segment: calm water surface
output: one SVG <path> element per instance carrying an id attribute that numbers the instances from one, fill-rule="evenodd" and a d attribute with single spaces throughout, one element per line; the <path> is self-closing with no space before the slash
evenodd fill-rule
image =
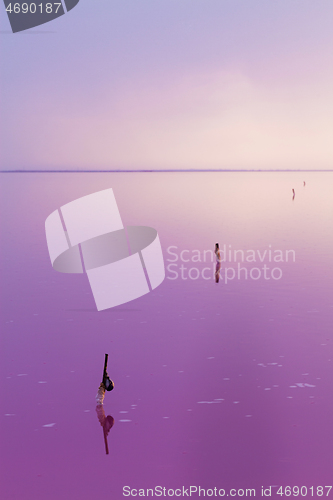
<path id="1" fill-rule="evenodd" d="M 206 488 L 255 488 L 259 497 L 262 486 L 281 486 L 325 486 L 333 483 L 333 408 L 332 259 L 333 173 L 160 173 L 91 174 L 2 174 L 1 285 L 1 379 L 2 393 L 1 416 L 2 500 L 90 500 L 94 498 L 121 500 L 123 486 L 148 489 L 159 485 L 168 489 L 195 486 Z M 112 186 L 124 225 L 150 225 L 158 230 L 168 270 L 164 283 L 146 297 L 97 313 L 86 275 L 57 274 L 50 264 L 44 233 L 44 220 L 54 209 L 77 198 Z M 109 455 L 105 453 L 103 432 L 95 407 L 95 395 L 101 379 L 105 352 L 109 353 L 109 373 L 115 384 L 114 392 L 106 394 L 104 412 L 115 420 L 108 436 Z M 243 249 L 244 257 L 254 254 L 257 260 L 240 262 L 243 269 L 238 280 L 236 262 L 223 262 L 218 284 L 209 252 L 217 241 L 223 250 Z M 269 269 L 264 279 L 262 268 L 265 264 Z"/>

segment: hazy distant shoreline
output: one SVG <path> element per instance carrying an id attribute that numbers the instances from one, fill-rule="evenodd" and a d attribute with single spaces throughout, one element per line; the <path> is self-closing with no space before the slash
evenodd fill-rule
<path id="1" fill-rule="evenodd" d="M 202 173 L 211 172 L 243 172 L 256 173 L 260 172 L 265 173 L 294 172 L 333 172 L 333 169 L 157 169 L 153 170 L 149 169 L 112 169 L 104 170 L 100 169 L 96 170 L 88 169 L 83 170 L 75 169 L 71 170 L 67 169 L 66 170 L 54 169 L 50 170 L 32 169 L 28 169 L 24 170 L 0 170 L 0 173 L 194 173 L 198 172 Z"/>

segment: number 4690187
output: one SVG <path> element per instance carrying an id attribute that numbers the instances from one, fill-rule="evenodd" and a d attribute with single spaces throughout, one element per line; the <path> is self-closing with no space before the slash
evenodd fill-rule
<path id="1" fill-rule="evenodd" d="M 308 494 L 311 496 L 328 496 L 333 486 L 321 486 L 313 487 L 315 486 L 308 487 L 304 486 L 300 487 L 296 486 L 292 487 L 288 486 L 284 487 L 284 489 L 282 486 L 278 489 L 277 494 L 281 496 L 285 495 L 286 496 L 307 496 Z"/>
<path id="2" fill-rule="evenodd" d="M 31 13 L 33 14 L 37 12 L 43 13 L 43 6 L 44 8 L 44 12 L 52 14 L 54 12 L 56 15 L 59 9 L 62 4 L 60 3 L 46 3 L 44 6 L 42 3 L 38 4 L 34 3 L 22 3 L 22 5 L 18 3 L 13 4 L 13 8 L 11 3 L 7 6 L 6 11 L 10 13 L 17 13 L 15 14 L 21 13 L 25 14 L 27 13 Z M 54 11 L 52 10 L 54 5 Z"/>

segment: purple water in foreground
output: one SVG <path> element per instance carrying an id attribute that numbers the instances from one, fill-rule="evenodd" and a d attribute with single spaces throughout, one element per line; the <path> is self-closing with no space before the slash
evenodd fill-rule
<path id="1" fill-rule="evenodd" d="M 333 175 L 329 173 L 297 173 L 89 174 L 2 174 L 1 265 L 2 398 L 1 413 L 2 500 L 90 500 L 94 498 L 121 500 L 124 486 L 145 490 L 159 486 L 173 489 L 193 486 L 228 490 L 254 488 L 261 497 L 261 486 L 298 486 L 315 487 L 333 484 L 333 455 L 332 422 L 333 409 L 332 258 Z M 79 197 L 112 186 L 125 225 L 150 225 L 158 230 L 167 266 L 173 263 L 163 284 L 150 294 L 116 308 L 97 313 L 86 275 L 58 274 L 51 268 L 44 233 L 44 220 L 56 208 Z M 213 249 L 216 241 L 228 249 L 255 250 L 256 262 L 242 262 L 248 271 L 268 265 L 267 278 L 244 279 L 245 271 L 237 278 L 237 262 L 222 263 L 222 276 L 217 284 L 208 252 L 205 262 L 180 262 L 180 256 L 203 260 L 204 250 Z M 95 395 L 101 379 L 105 352 L 109 352 L 109 374 L 116 384 L 113 392 L 106 394 L 104 411 L 115 419 L 108 436 L 109 455 L 105 454 L 103 432 L 95 408 Z M 236 269 L 235 278 L 225 283 L 225 267 Z M 284 259 L 279 262 L 268 262 L 268 250 Z M 272 279 L 271 268 L 281 268 L 282 279 Z M 286 250 L 294 250 L 286 263 Z M 297 194 L 292 201 L 292 187 Z"/>

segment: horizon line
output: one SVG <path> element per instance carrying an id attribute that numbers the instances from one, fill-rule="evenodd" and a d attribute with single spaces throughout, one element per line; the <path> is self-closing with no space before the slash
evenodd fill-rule
<path id="1" fill-rule="evenodd" d="M 183 172 L 181 173 L 210 172 L 333 172 L 333 169 L 153 169 L 136 169 L 138 170 L 130 169 L 85 169 L 87 170 L 79 169 L 72 170 L 66 169 L 61 170 L 59 169 L 46 170 L 38 169 L 18 169 L 14 170 L 0 170 L 0 173 L 171 173 L 175 172 L 176 173 Z"/>

